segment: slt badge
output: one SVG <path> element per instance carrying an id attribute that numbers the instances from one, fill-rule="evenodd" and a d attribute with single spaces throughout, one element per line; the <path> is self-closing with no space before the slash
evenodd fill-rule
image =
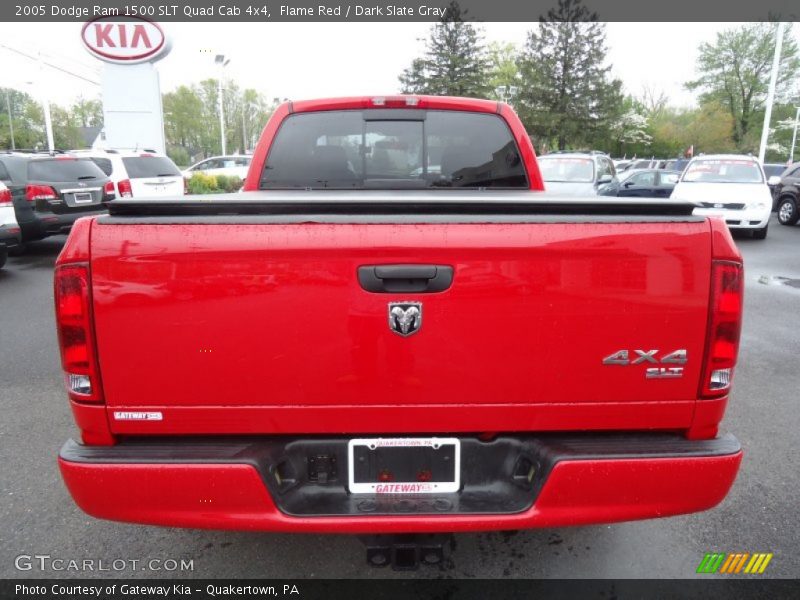
<path id="1" fill-rule="evenodd" d="M 418 332 L 422 324 L 422 302 L 393 302 L 388 304 L 388 314 L 389 326 L 391 330 L 401 336 L 406 337 Z"/>

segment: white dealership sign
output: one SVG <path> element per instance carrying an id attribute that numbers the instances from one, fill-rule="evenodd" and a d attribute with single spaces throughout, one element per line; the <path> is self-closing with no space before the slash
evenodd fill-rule
<path id="1" fill-rule="evenodd" d="M 162 28 L 156 23 L 138 18 L 102 17 L 85 23 L 81 31 L 81 39 L 88 52 L 105 63 L 102 78 L 102 93 L 105 139 L 104 146 L 109 148 L 148 149 L 164 152 L 165 146 L 162 106 L 159 78 L 153 63 L 167 55 L 171 45 Z"/>

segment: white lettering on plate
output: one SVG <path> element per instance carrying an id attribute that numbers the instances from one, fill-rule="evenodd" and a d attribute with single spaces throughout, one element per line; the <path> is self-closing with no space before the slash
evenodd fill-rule
<path id="1" fill-rule="evenodd" d="M 163 420 L 163 414 L 159 412 L 123 411 L 115 411 L 114 416 L 115 420 L 151 421 L 159 421 Z"/>

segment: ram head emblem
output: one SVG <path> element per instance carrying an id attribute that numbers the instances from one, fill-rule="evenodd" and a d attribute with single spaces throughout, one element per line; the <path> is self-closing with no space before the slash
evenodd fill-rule
<path id="1" fill-rule="evenodd" d="M 418 302 L 396 302 L 388 304 L 388 312 L 389 326 L 391 330 L 399 335 L 406 337 L 418 332 L 421 327 L 422 321 L 422 303 Z"/>

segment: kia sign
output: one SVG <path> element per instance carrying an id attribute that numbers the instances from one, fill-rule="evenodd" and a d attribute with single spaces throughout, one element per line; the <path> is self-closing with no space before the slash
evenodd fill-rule
<path id="1" fill-rule="evenodd" d="M 163 31 L 157 23 L 140 18 L 101 17 L 87 22 L 82 29 L 81 35 L 83 43 L 87 50 L 98 59 L 117 64 L 134 64 L 159 60 L 169 52 L 170 44 Z"/>

